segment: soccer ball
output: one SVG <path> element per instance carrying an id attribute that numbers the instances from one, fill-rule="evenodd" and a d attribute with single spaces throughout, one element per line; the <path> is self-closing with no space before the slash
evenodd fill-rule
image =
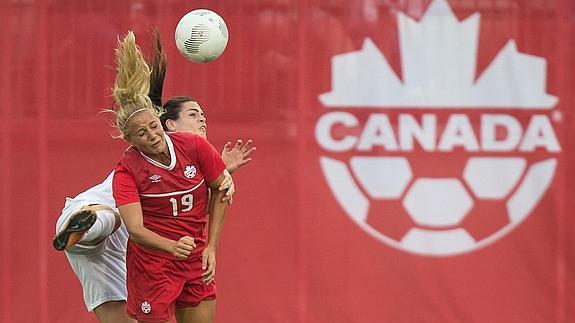
<path id="1" fill-rule="evenodd" d="M 228 32 L 227 27 L 223 19 L 213 11 L 205 9 L 198 9 L 190 12 L 183 16 L 178 23 L 175 32 L 175 39 L 176 45 L 180 53 L 187 59 L 196 63 L 204 63 L 212 61 L 218 58 L 226 48 L 228 40 Z"/>

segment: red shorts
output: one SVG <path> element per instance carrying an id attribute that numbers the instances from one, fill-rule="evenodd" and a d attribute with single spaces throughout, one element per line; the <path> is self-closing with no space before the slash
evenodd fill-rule
<path id="1" fill-rule="evenodd" d="M 128 292 L 127 307 L 127 313 L 131 318 L 141 321 L 153 322 L 158 321 L 164 322 L 173 317 L 175 308 L 194 307 L 204 300 L 211 300 L 216 298 L 216 287 L 215 282 L 205 285 L 202 279 L 201 254 L 193 255 L 194 259 L 183 261 L 174 260 L 161 257 L 150 257 L 149 255 L 141 254 L 134 248 L 129 248 L 127 259 L 127 288 Z"/>

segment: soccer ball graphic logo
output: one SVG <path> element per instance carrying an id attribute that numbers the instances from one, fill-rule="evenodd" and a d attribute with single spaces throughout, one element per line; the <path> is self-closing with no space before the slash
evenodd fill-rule
<path id="1" fill-rule="evenodd" d="M 189 60 L 198 63 L 204 63 L 212 61 L 218 58 L 223 52 L 227 45 L 229 36 L 227 27 L 223 19 L 213 11 L 205 9 L 198 9 L 190 12 L 183 16 L 178 23 L 175 32 L 175 40 L 177 48 L 182 55 Z"/>
<path id="2" fill-rule="evenodd" d="M 351 220 L 371 236 L 388 245 L 407 252 L 429 256 L 451 256 L 476 250 L 492 243 L 510 232 L 530 215 L 551 184 L 557 165 L 557 153 L 561 151 L 552 122 L 546 113 L 556 107 L 557 98 L 545 92 L 545 59 L 518 52 L 514 42 L 509 41 L 480 76 L 475 76 L 479 14 L 474 14 L 460 23 L 445 0 L 434 0 L 420 22 L 398 13 L 402 72 L 402 81 L 397 77 L 373 42 L 367 38 L 361 50 L 334 56 L 332 63 L 332 90 L 318 97 L 325 107 L 336 108 L 322 115 L 316 125 L 315 136 L 319 145 L 326 153 L 319 161 L 328 185 L 338 203 Z M 514 117 L 518 110 L 530 119 Z"/>
<path id="3" fill-rule="evenodd" d="M 443 256 L 454 255 L 478 249 L 496 240 L 511 231 L 527 217 L 548 188 L 556 168 L 556 159 L 550 159 L 531 164 L 528 168 L 525 158 L 504 158 L 474 157 L 468 159 L 461 177 L 443 178 L 414 177 L 408 159 L 400 157 L 351 157 L 349 167 L 343 162 L 322 156 L 321 165 L 331 189 L 346 212 L 356 224 L 377 239 L 393 247 L 417 254 Z M 507 216 L 507 221 L 499 228 L 486 232 L 469 232 L 474 228 L 464 224 L 467 217 L 491 214 L 482 214 L 482 203 L 501 203 L 500 216 Z M 377 217 L 382 209 L 372 204 L 377 203 L 392 205 L 387 210 L 409 217 L 410 228 L 408 224 L 401 230 L 390 230 L 383 225 L 378 227 L 377 219 L 368 220 L 368 215 Z"/>

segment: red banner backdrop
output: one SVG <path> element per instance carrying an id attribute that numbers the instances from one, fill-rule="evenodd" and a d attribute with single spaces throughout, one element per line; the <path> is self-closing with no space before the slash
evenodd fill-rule
<path id="1" fill-rule="evenodd" d="M 368 1 L 121 1 L 11 1 L 0 1 L 0 36 L 1 157 L 0 237 L 1 263 L 0 322 L 95 322 L 95 317 L 84 309 L 80 287 L 63 254 L 52 250 L 50 242 L 65 196 L 72 196 L 102 180 L 114 166 L 126 143 L 112 138 L 107 116 L 98 112 L 112 104 L 109 91 L 113 81 L 113 50 L 117 37 L 132 28 L 145 49 L 150 26 L 159 26 L 170 61 L 164 94 L 195 96 L 208 116 L 210 141 L 219 149 L 229 140 L 253 138 L 258 149 L 254 160 L 235 175 L 238 191 L 226 222 L 218 258 L 218 291 L 217 322 L 535 322 L 575 322 L 575 264 L 574 179 L 575 5 L 572 0 L 472 1 L 458 0 Z M 218 61 L 202 65 L 190 63 L 177 53 L 172 34 L 179 17 L 195 8 L 211 8 L 225 19 L 231 34 L 227 50 Z"/>

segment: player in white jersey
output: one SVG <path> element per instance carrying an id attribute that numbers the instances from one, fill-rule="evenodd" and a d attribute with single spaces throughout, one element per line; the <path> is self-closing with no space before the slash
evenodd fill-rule
<path id="1" fill-rule="evenodd" d="M 59 250 L 65 249 L 68 260 L 72 268 L 82 285 L 84 299 L 87 309 L 95 312 L 99 322 L 131 322 L 124 313 L 124 304 L 127 294 L 125 282 L 126 272 L 125 259 L 128 236 L 127 230 L 120 220 L 112 195 L 112 172 L 103 182 L 91 188 L 72 199 L 67 198 L 65 206 L 56 224 L 56 230 L 57 234 L 53 241 L 54 247 Z"/>
<path id="2" fill-rule="evenodd" d="M 56 235 L 53 240 L 54 247 L 58 250 L 64 250 L 72 268 L 82 285 L 85 303 L 88 310 L 94 312 L 100 322 L 135 322 L 126 315 L 125 302 L 127 298 L 126 283 L 126 245 L 128 238 L 127 230 L 121 221 L 112 194 L 112 184 L 113 172 L 104 181 L 71 199 L 67 197 L 65 206 L 56 224 Z M 177 97 L 167 101 L 164 107 L 166 112 L 162 119 L 163 126 L 169 131 L 187 131 L 205 137 L 207 128 L 206 119 L 203 112 L 195 100 L 189 97 Z M 222 157 L 230 173 L 252 160 L 251 155 L 255 150 L 250 139 L 245 144 L 239 139 L 234 146 L 228 141 L 222 152 Z M 152 74 L 150 96 L 156 105 L 161 105 L 161 92 L 165 69 L 165 59 L 156 33 L 156 45 L 157 55 L 152 63 L 156 75 Z M 228 183 L 222 185 L 221 189 L 228 189 L 230 199 L 234 189 L 230 176 Z"/>

